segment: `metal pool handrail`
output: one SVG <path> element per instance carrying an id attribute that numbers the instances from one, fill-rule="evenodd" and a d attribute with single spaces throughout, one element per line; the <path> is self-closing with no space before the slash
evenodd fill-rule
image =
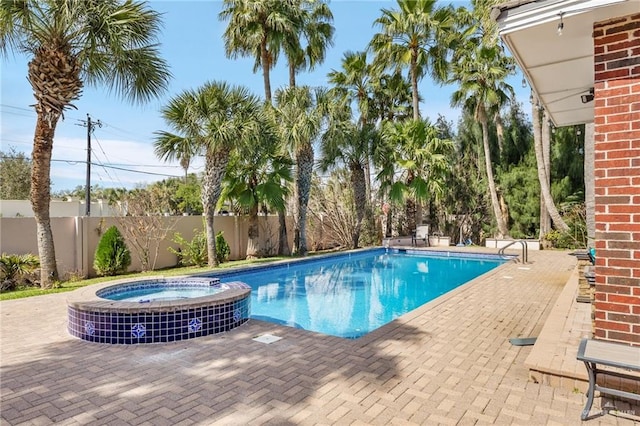
<path id="1" fill-rule="evenodd" d="M 516 243 L 518 243 L 522 244 L 522 262 L 524 263 L 528 263 L 528 248 L 527 241 L 525 240 L 514 240 L 500 249 L 498 252 L 499 255 L 504 255 L 504 253 L 505 249 Z"/>

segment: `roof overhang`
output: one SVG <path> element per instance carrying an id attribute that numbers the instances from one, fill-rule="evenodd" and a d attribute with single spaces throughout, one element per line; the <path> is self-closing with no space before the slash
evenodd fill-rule
<path id="1" fill-rule="evenodd" d="M 638 0 L 514 0 L 498 6 L 493 10 L 493 16 L 498 23 L 500 36 L 509 49 L 555 125 L 559 127 L 592 122 L 594 115 L 593 102 L 582 103 L 582 95 L 587 95 L 594 84 L 594 67 L 593 24 L 613 18 L 638 13 Z M 557 31 L 561 21 L 563 25 L 561 36 Z"/>

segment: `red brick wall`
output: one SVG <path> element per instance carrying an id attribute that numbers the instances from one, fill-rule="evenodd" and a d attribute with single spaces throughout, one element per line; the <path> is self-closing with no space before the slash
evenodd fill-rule
<path id="1" fill-rule="evenodd" d="M 596 280 L 594 337 L 598 338 L 640 345 L 640 14 L 594 23 L 595 84 L 594 117 L 595 133 L 595 206 L 596 238 Z"/>

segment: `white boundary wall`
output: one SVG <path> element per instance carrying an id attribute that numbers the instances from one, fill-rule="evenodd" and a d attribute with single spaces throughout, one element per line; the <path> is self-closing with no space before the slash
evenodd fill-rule
<path id="1" fill-rule="evenodd" d="M 62 279 L 66 279 L 72 274 L 83 276 L 95 276 L 93 265 L 94 254 L 102 232 L 112 225 L 117 225 L 124 236 L 125 234 L 119 224 L 122 220 L 140 220 L 140 218 L 116 217 L 52 217 L 51 220 L 58 271 Z M 0 253 L 21 254 L 32 253 L 38 255 L 35 219 L 32 217 L 0 217 Z M 180 232 L 185 239 L 189 241 L 193 238 L 194 231 L 203 230 L 203 216 L 171 216 L 161 218 L 165 227 L 171 227 L 167 237 L 159 242 L 158 255 L 154 269 L 176 266 L 178 257 L 168 251 L 168 247 L 178 248 L 178 245 L 172 242 L 175 232 Z M 230 260 L 245 259 L 248 239 L 248 216 L 216 216 L 214 223 L 216 232 L 221 231 L 231 250 Z M 278 232 L 278 216 L 261 216 L 259 219 L 261 239 L 266 247 L 277 248 Z M 142 266 L 133 252 L 133 244 L 127 242 L 129 248 L 132 252 L 132 264 L 129 271 L 139 271 Z M 289 217 L 288 230 L 292 231 L 292 224 Z M 291 231 L 288 245 L 292 247 Z M 155 244 L 151 249 L 152 254 L 155 250 Z"/>
<path id="2" fill-rule="evenodd" d="M 85 215 L 85 201 L 68 201 L 52 200 L 50 203 L 50 217 L 73 217 Z M 0 200 L 0 216 L 8 218 L 11 217 L 32 217 L 34 216 L 30 201 L 26 200 Z M 118 216 L 119 212 L 108 205 L 108 202 L 104 200 L 91 201 L 90 217 L 107 217 Z"/>

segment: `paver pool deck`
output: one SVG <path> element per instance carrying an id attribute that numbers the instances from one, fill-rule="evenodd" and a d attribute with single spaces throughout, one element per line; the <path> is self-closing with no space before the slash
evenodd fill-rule
<path id="1" fill-rule="evenodd" d="M 471 424 L 578 424 L 585 399 L 583 392 L 531 382 L 525 362 L 533 346 L 511 346 L 508 338 L 538 336 L 576 265 L 576 259 L 567 252 L 530 251 L 528 264 L 511 262 L 496 269 L 357 340 L 348 340 L 253 320 L 227 333 L 168 344 L 123 346 L 90 343 L 71 337 L 66 330 L 66 293 L 0 302 L 0 425 L 45 424 L 252 425 L 276 424 L 285 425 L 330 424 L 348 425 Z M 589 424 L 633 424 L 633 420 L 607 415 L 585 422 Z M 268 333 L 283 339 L 267 345 L 252 338 Z M 594 409 L 601 403 L 597 397 Z"/>

